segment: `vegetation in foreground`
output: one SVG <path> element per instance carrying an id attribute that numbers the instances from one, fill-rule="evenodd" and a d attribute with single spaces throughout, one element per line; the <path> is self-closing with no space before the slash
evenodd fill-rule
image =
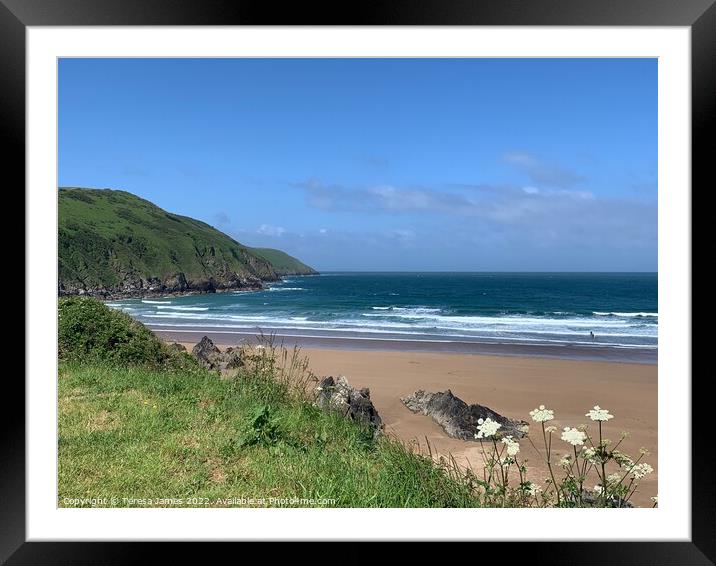
<path id="1" fill-rule="evenodd" d="M 245 365 L 229 380 L 184 360 L 186 354 L 172 352 L 139 323 L 89 298 L 60 299 L 59 434 L 58 505 L 63 506 L 221 506 L 466 507 L 480 505 L 470 477 L 448 462 L 437 462 L 386 436 L 374 440 L 372 432 L 334 412 L 325 412 L 313 406 L 309 386 L 315 383 L 298 351 L 289 352 L 272 346 L 245 352 Z"/>
<path id="2" fill-rule="evenodd" d="M 636 460 L 618 450 L 623 437 L 615 444 L 602 436 L 602 423 L 614 417 L 598 405 L 585 414 L 598 428 L 592 435 L 586 425 L 561 430 L 545 424 L 554 419 L 554 412 L 541 405 L 529 414 L 537 426 L 538 449 L 528 432 L 526 438 L 546 461 L 550 475 L 541 486 L 527 480 L 527 462 L 520 459 L 520 441 L 500 434 L 500 424 L 489 419 L 480 422 L 475 435 L 482 448 L 483 466 L 480 474 L 457 465 L 454 460 L 428 455 L 385 435 L 376 438 L 372 430 L 331 411 L 324 411 L 314 406 L 312 389 L 316 379 L 298 350 L 288 351 L 267 341 L 262 348 L 243 350 L 243 365 L 229 378 L 202 368 L 192 356 L 166 346 L 141 324 L 91 298 L 66 298 L 59 301 L 59 506 L 239 506 L 432 507 L 625 507 L 638 487 L 639 480 L 654 470 L 643 460 L 649 453 L 643 449 Z M 574 455 L 553 463 L 553 440 L 570 444 Z"/>

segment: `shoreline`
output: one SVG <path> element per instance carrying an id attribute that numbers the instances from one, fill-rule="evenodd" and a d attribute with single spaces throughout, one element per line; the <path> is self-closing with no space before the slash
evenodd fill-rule
<path id="1" fill-rule="evenodd" d="M 276 343 L 290 348 L 295 345 L 303 349 L 320 349 L 345 351 L 434 353 L 546 359 L 621 363 L 641 365 L 656 365 L 658 361 L 658 348 L 622 348 L 596 345 L 592 346 L 571 344 L 557 345 L 521 343 L 488 342 L 473 340 L 450 340 L 362 336 L 357 331 L 355 336 L 346 336 L 303 334 L 293 329 L 272 329 L 263 333 L 265 337 L 273 336 Z M 256 343 L 261 332 L 260 328 L 227 330 L 221 328 L 181 329 L 157 325 L 148 327 L 164 340 L 196 344 L 205 334 L 219 346 L 235 346 L 242 343 Z"/>

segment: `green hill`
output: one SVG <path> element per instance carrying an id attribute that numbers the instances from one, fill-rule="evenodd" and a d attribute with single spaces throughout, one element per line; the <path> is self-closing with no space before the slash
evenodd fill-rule
<path id="1" fill-rule="evenodd" d="M 291 256 L 280 250 L 268 248 L 251 248 L 252 252 L 270 263 L 278 275 L 310 275 L 317 274 L 315 270 Z"/>
<path id="2" fill-rule="evenodd" d="M 243 245 L 204 222 L 167 212 L 148 201 L 124 191 L 99 189 L 59 188 L 58 256 L 59 293 L 63 295 L 84 294 L 107 297 L 138 296 L 184 292 L 213 292 L 219 290 L 260 288 L 263 282 L 276 280 L 283 275 L 315 273 L 312 269 L 283 252 L 268 249 L 256 250 Z M 277 265 L 273 265 L 272 258 L 277 258 Z"/>

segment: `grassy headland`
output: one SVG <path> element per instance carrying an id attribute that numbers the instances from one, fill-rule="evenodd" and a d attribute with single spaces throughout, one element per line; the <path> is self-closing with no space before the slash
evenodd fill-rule
<path id="1" fill-rule="evenodd" d="M 283 251 L 269 248 L 251 248 L 252 252 L 270 263 L 276 273 L 281 276 L 288 275 L 309 275 L 316 274 L 315 270 L 296 259 Z"/>
<path id="2" fill-rule="evenodd" d="M 314 270 L 282 251 L 267 249 L 255 250 L 241 244 L 222 232 L 201 221 L 167 212 L 148 201 L 124 191 L 96 189 L 59 188 L 58 262 L 60 294 L 74 294 L 83 293 L 101 296 L 141 296 L 152 293 L 202 292 L 226 289 L 257 288 L 265 281 L 272 281 L 289 274 L 314 274 Z"/>

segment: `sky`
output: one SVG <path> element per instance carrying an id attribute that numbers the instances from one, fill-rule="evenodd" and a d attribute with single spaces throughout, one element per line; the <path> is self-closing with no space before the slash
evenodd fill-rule
<path id="1" fill-rule="evenodd" d="M 280 248 L 321 271 L 657 271 L 657 59 L 59 59 L 58 186 L 122 189 L 138 195 L 172 212 L 203 220 L 246 245 Z"/>

